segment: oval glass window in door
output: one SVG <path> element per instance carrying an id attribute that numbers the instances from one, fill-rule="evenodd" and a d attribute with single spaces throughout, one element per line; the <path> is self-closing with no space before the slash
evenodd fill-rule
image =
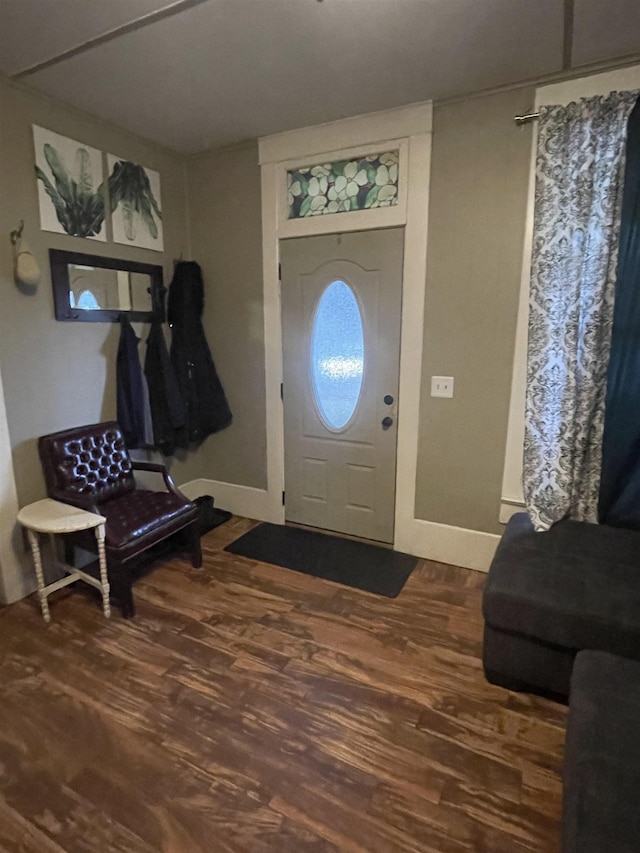
<path id="1" fill-rule="evenodd" d="M 314 317 L 311 342 L 311 369 L 313 389 L 317 407 L 326 425 L 333 429 L 341 429 L 350 421 L 356 410 L 362 388 L 364 364 L 364 338 L 362 317 L 358 303 L 351 287 L 342 280 L 334 280 L 324 291 L 318 303 Z"/>

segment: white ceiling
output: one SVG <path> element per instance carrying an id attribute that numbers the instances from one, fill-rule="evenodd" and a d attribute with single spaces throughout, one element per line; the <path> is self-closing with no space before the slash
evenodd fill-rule
<path id="1" fill-rule="evenodd" d="M 275 132 L 427 99 L 439 99 L 534 78 L 563 69 L 564 0 L 185 0 L 0 0 L 0 71 L 50 95 L 180 151 L 193 152 Z M 574 66 L 640 52 L 640 0 L 575 0 L 571 59 Z"/>

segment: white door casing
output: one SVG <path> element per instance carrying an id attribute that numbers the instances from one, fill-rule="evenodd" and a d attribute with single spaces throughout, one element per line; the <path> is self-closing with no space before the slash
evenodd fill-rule
<path id="1" fill-rule="evenodd" d="M 415 518 L 415 504 L 426 278 L 432 117 L 432 104 L 428 102 L 272 135 L 258 140 L 261 171 L 267 443 L 267 492 L 260 492 L 260 502 L 252 502 L 250 516 L 277 523 L 285 522 L 281 495 L 284 488 L 284 428 L 280 384 L 282 380 L 282 345 L 279 280 L 279 243 L 284 237 L 405 226 L 398 424 L 394 549 L 456 565 L 487 571 L 499 538 L 495 535 Z M 397 206 L 294 220 L 287 220 L 287 168 L 348 158 L 367 152 L 400 151 L 398 202 Z M 216 494 L 210 481 L 206 483 L 210 493 Z"/>
<path id="2" fill-rule="evenodd" d="M 267 410 L 267 494 L 263 517 L 278 524 L 285 520 L 281 497 L 284 486 L 284 428 L 280 384 L 282 380 L 282 341 L 279 274 L 279 241 L 284 238 L 326 233 L 405 226 L 399 399 L 397 449 L 396 495 L 394 548 L 415 553 L 424 552 L 425 522 L 417 522 L 414 516 L 420 389 L 420 369 L 423 335 L 432 109 L 429 102 L 275 135 L 260 140 L 262 194 L 266 406 Z M 396 149 L 400 152 L 398 205 L 392 207 L 288 221 L 286 211 L 287 169 L 306 163 L 348 158 L 369 152 Z"/>
<path id="3" fill-rule="evenodd" d="M 393 543 L 403 232 L 401 228 L 287 240 L 281 244 L 284 377 L 285 472 L 286 520 L 385 542 Z M 321 325 L 331 336 L 319 365 L 321 393 L 317 394 L 313 373 L 313 338 L 317 313 L 333 291 L 342 297 L 335 307 L 350 310 L 354 336 L 352 355 L 335 359 L 333 339 L 340 324 L 340 314 Z M 357 399 L 333 398 L 334 389 L 350 385 L 355 396 L 360 369 L 363 373 Z M 332 370 L 339 376 L 347 369 L 357 378 L 330 379 Z M 322 411 L 323 392 L 329 394 L 327 411 Z"/>

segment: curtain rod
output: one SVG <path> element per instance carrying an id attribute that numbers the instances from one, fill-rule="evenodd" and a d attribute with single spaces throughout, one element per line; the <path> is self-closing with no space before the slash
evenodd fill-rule
<path id="1" fill-rule="evenodd" d="M 514 116 L 514 122 L 518 125 L 522 125 L 538 119 L 540 114 L 539 112 L 529 113 L 530 114 L 518 115 Z"/>

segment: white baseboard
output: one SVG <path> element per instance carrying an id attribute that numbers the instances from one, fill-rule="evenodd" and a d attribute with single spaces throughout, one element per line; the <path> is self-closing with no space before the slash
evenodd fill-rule
<path id="1" fill-rule="evenodd" d="M 501 500 L 499 519 L 501 524 L 507 524 L 514 514 L 527 511 L 524 501 L 516 498 L 509 498 L 503 496 Z"/>
<path id="2" fill-rule="evenodd" d="M 396 533 L 395 549 L 426 559 L 480 571 L 487 572 L 500 539 L 500 535 L 477 531 L 414 518 L 410 523 L 404 526 L 404 530 Z"/>
<path id="3" fill-rule="evenodd" d="M 193 480 L 179 486 L 180 490 L 191 500 L 203 495 L 210 495 L 214 497 L 216 507 L 230 511 L 235 515 L 257 520 L 278 523 L 279 519 L 274 519 L 270 508 L 268 491 L 261 489 L 202 478 Z"/>
<path id="4" fill-rule="evenodd" d="M 500 537 L 496 535 L 418 519 L 414 519 L 401 531 L 397 530 L 393 549 L 419 557 L 484 572 L 488 570 Z M 178 487 L 192 500 L 202 495 L 213 495 L 216 506 L 243 517 L 275 523 L 282 523 L 282 518 L 273 516 L 273 502 L 269 502 L 269 493 L 265 490 L 207 479 L 195 479 Z"/>

